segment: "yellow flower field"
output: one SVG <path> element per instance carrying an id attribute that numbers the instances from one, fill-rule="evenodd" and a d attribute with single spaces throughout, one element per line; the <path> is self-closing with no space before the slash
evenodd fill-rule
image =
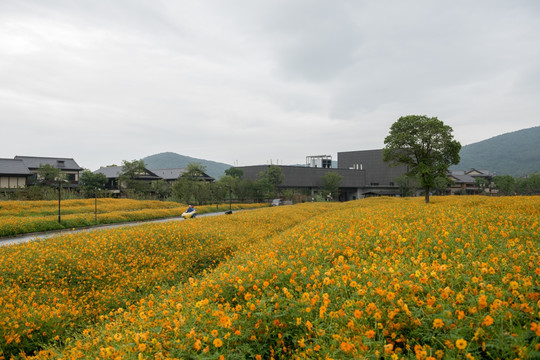
<path id="1" fill-rule="evenodd" d="M 58 223 L 58 201 L 0 201 L 0 237 L 34 232 L 74 228 L 95 225 L 95 199 L 86 199 L 84 200 L 62 200 L 61 205 L 61 223 Z M 174 202 L 167 202 L 161 201 L 101 198 L 97 200 L 98 224 L 104 224 L 172 217 L 179 216 L 186 210 L 187 205 Z M 229 204 L 221 204 L 219 207 L 215 205 L 206 205 L 197 207 L 198 214 L 229 210 Z M 232 204 L 231 208 L 235 210 L 261 207 L 261 204 Z"/>
<path id="2" fill-rule="evenodd" d="M 141 227 L 62 238 L 2 249 L 0 255 L 2 285 L 0 323 L 1 339 L 27 343 L 47 329 L 63 328 L 63 334 L 43 336 L 33 344 L 39 351 L 32 359 L 80 358 L 105 359 L 274 359 L 303 358 L 342 359 L 346 358 L 393 359 L 527 359 L 540 357 L 540 197 L 434 197 L 429 205 L 418 199 L 375 198 L 340 204 L 307 204 L 265 209 L 190 222 L 145 225 Z M 4 356 L 21 356 L 14 346 Z M 23 318 L 28 311 L 36 314 L 31 318 Z M 140 283 L 147 291 L 135 291 Z"/>

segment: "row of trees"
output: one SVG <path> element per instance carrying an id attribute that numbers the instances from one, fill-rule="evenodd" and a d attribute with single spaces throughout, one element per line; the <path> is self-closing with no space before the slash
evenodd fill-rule
<path id="1" fill-rule="evenodd" d="M 522 178 L 515 178 L 510 175 L 506 175 L 496 176 L 493 178 L 493 182 L 496 187 L 501 195 L 540 195 L 540 173 L 536 173 Z"/>
<path id="2" fill-rule="evenodd" d="M 203 204 L 227 202 L 232 199 L 242 202 L 254 201 L 259 202 L 278 197 L 286 198 L 291 200 L 296 197 L 305 198 L 311 195 L 308 190 L 300 191 L 281 189 L 280 186 L 284 180 L 282 169 L 276 165 L 272 165 L 258 175 L 256 180 L 243 179 L 243 170 L 233 167 L 229 168 L 221 178 L 214 182 L 203 181 L 206 169 L 203 165 L 196 163 L 189 164 L 180 178 L 171 184 L 161 180 L 149 182 L 138 180 L 138 174 L 145 172 L 144 163 L 137 161 L 123 163 L 123 172 L 119 180 L 125 187 L 124 191 L 131 197 L 145 198 L 150 194 L 155 198 L 163 200 L 171 200 L 199 205 Z M 342 177 L 334 172 L 328 172 L 323 178 L 323 195 L 332 194 L 337 196 Z M 81 177 L 81 185 L 82 189 L 91 188 L 101 180 L 94 178 L 95 174 Z"/>

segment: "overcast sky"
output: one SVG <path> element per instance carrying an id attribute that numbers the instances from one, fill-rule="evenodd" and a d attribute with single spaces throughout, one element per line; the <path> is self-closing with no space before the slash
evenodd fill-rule
<path id="1" fill-rule="evenodd" d="M 338 152 L 382 148 L 390 127 L 400 116 L 413 114 L 435 116 L 454 129 L 454 137 L 465 146 L 504 133 L 540 125 L 540 0 L 440 0 L 351 1 L 331 0 L 199 0 L 195 1 L 121 0 L 0 0 L 0 113 L 1 137 L 0 158 L 11 158 L 17 155 L 74 158 L 82 168 L 93 169 L 166 151 L 240 166 L 271 163 L 288 164 L 304 163 L 306 155 L 331 155 L 336 161 Z"/>

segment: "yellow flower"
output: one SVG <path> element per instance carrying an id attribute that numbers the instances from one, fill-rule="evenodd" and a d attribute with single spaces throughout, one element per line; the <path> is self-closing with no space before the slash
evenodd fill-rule
<path id="1" fill-rule="evenodd" d="M 460 350 L 464 350 L 467 346 L 467 341 L 463 339 L 458 339 L 456 342 L 456 347 Z"/>
<path id="2" fill-rule="evenodd" d="M 213 345 L 217 348 L 218 348 L 222 346 L 223 344 L 222 340 L 220 338 L 216 338 L 215 340 L 214 338 Z"/>
<path id="3" fill-rule="evenodd" d="M 490 315 L 487 315 L 484 319 L 482 323 L 483 326 L 489 326 L 493 324 L 494 320 Z"/>
<path id="4" fill-rule="evenodd" d="M 438 318 L 433 321 L 433 328 L 442 328 L 444 326 L 444 322 L 440 319 L 439 320 Z"/>

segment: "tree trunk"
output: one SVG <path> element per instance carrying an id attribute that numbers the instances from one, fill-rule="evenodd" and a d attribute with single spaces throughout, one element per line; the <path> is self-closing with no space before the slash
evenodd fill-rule
<path id="1" fill-rule="evenodd" d="M 429 192 L 430 188 L 429 187 L 425 187 L 425 202 L 426 204 L 429 203 Z"/>

